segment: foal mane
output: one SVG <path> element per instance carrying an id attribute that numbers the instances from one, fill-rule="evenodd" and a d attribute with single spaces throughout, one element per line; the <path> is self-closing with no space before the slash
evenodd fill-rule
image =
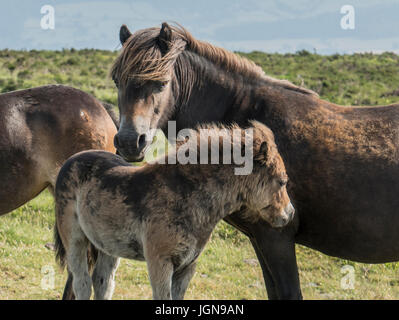
<path id="1" fill-rule="evenodd" d="M 287 80 L 279 80 L 266 75 L 261 67 L 248 59 L 231 52 L 223 48 L 217 47 L 207 42 L 195 39 L 185 28 L 179 25 L 168 26 L 172 31 L 172 37 L 171 41 L 168 45 L 168 50 L 166 54 L 162 55 L 159 45 L 159 41 L 160 28 L 155 27 L 137 31 L 125 43 L 122 51 L 114 63 L 111 69 L 111 76 L 126 84 L 129 79 L 133 78 L 138 81 L 168 81 L 169 71 L 174 65 L 181 52 L 186 51 L 194 53 L 204 58 L 228 72 L 241 74 L 245 78 L 258 80 L 274 86 L 278 86 L 305 94 L 317 95 L 317 93 L 311 90 L 297 86 Z"/>
<path id="2" fill-rule="evenodd" d="M 228 125 L 216 123 L 198 125 L 195 129 L 190 129 L 190 135 L 183 141 L 180 140 L 176 141 L 176 151 L 185 144 L 191 149 L 197 151 L 198 158 L 201 151 L 201 145 L 208 145 L 208 157 L 210 157 L 216 147 L 219 154 L 219 161 L 221 162 L 223 158 L 224 144 L 224 140 L 228 141 L 230 145 L 230 152 L 234 149 L 242 151 L 247 142 L 244 132 L 244 128 L 235 123 Z M 246 129 L 252 129 L 253 138 L 252 145 L 246 146 L 253 158 L 253 160 L 259 162 L 260 165 L 268 168 L 268 172 L 272 175 L 285 170 L 283 162 L 278 151 L 273 132 L 265 125 L 257 121 L 253 120 Z M 237 129 L 241 134 L 239 139 L 232 139 L 232 132 Z M 209 135 L 201 135 L 200 130 L 208 130 Z M 214 144 L 210 143 L 213 138 L 218 138 L 218 144 Z M 167 154 L 163 156 L 169 156 Z"/>

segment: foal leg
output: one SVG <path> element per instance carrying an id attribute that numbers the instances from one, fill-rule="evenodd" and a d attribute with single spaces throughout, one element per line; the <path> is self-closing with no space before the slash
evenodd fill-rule
<path id="1" fill-rule="evenodd" d="M 77 300 L 89 300 L 91 295 L 91 289 L 92 283 L 91 278 L 88 271 L 87 256 L 88 245 L 89 243 L 82 230 L 78 230 L 77 231 L 75 227 L 73 238 L 70 242 L 70 246 L 67 253 L 68 269 L 71 273 L 73 278 L 72 283 L 73 290 Z"/>
<path id="2" fill-rule="evenodd" d="M 153 295 L 153 300 L 171 300 L 172 296 L 171 292 L 173 271 L 173 265 L 170 259 L 166 259 L 158 257 L 146 257 L 150 281 L 152 287 Z"/>
<path id="3" fill-rule="evenodd" d="M 172 299 L 175 300 L 183 300 L 186 291 L 190 281 L 195 273 L 196 264 L 195 262 L 174 273 L 172 279 Z"/>
<path id="4" fill-rule="evenodd" d="M 97 300 L 110 300 L 113 294 L 115 286 L 115 282 L 114 280 L 116 271 L 119 265 L 120 259 L 115 257 L 110 256 L 98 250 L 98 254 L 96 263 L 92 278 L 95 296 L 93 297 Z"/>

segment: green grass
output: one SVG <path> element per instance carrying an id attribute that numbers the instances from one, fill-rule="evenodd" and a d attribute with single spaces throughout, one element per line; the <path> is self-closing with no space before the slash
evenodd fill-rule
<path id="1" fill-rule="evenodd" d="M 0 299 L 57 299 L 61 297 L 64 283 L 66 279 L 66 272 L 61 271 L 54 261 L 54 252 L 45 246 L 52 241 L 52 231 L 54 220 L 52 196 L 46 190 L 40 196 L 13 212 L 0 218 Z M 189 287 L 186 299 L 266 299 L 261 270 L 257 262 L 255 254 L 247 238 L 222 221 L 217 227 L 210 242 L 199 259 L 196 273 Z M 372 265 L 356 263 L 326 256 L 316 251 L 298 245 L 297 251 L 301 282 L 305 299 L 399 299 L 399 283 L 398 274 L 399 264 L 390 264 Z M 117 282 L 114 299 L 151 299 L 151 292 L 145 263 L 123 259 L 116 277 Z M 348 264 L 354 267 L 355 281 L 353 290 L 345 290 L 341 288 L 341 268 Z M 42 282 L 47 276 L 42 269 L 50 267 L 54 272 L 54 288 L 41 287 Z"/>
<path id="2" fill-rule="evenodd" d="M 322 56 L 303 51 L 296 54 L 269 54 L 258 52 L 242 54 L 260 64 L 268 75 L 289 80 L 299 85 L 303 85 L 318 92 L 322 98 L 341 104 L 385 104 L 399 102 L 399 56 L 391 53 Z M 26 205 L 5 216 L 0 217 L 0 299 L 60 299 L 66 275 L 55 264 L 53 251 L 46 248 L 46 243 L 52 243 L 52 231 L 54 220 L 52 196 L 46 191 Z M 99 50 L 25 51 L 1 50 L 0 55 L 0 92 L 56 83 L 74 86 L 92 94 L 102 100 L 116 104 L 117 94 L 108 72 L 111 64 L 117 53 Z M 261 271 L 254 252 L 247 238 L 225 223 L 219 223 L 210 242 L 199 259 L 197 270 L 186 295 L 187 299 L 265 299 L 266 295 Z M 399 264 L 395 263 L 375 265 L 361 264 L 330 257 L 298 245 L 297 256 L 304 299 L 399 299 Z M 145 262 L 123 260 L 116 276 L 117 282 L 114 299 L 149 299 L 151 294 Z M 354 266 L 354 289 L 341 289 L 341 268 L 346 265 Z M 54 288 L 42 289 L 41 282 L 48 277 L 43 268 L 54 269 Z M 164 148 L 160 135 L 157 142 L 160 153 Z M 147 154 L 147 160 L 151 158 L 152 151 Z"/>
<path id="3" fill-rule="evenodd" d="M 349 105 L 368 105 L 387 104 L 399 101 L 399 56 L 393 53 L 373 54 L 369 53 L 348 55 L 339 55 L 323 56 L 302 51 L 295 54 L 269 54 L 258 52 L 254 52 L 247 54 L 242 54 L 262 66 L 266 74 L 277 78 L 286 79 L 298 85 L 302 85 L 315 91 L 324 99 L 338 104 Z"/>
<path id="4" fill-rule="evenodd" d="M 54 252 L 46 248 L 46 244 L 51 243 L 54 218 L 52 196 L 47 191 L 24 206 L 7 215 L 1 217 L 0 240 L 0 299 L 60 299 L 67 274 L 59 269 L 54 260 Z M 245 261 L 256 258 L 247 239 L 225 224 L 221 224 L 200 259 L 196 274 L 187 293 L 187 298 L 198 299 L 250 299 L 265 298 L 265 294 L 261 280 L 261 271 L 258 266 L 254 267 Z M 123 260 L 116 276 L 117 282 L 114 299 L 151 299 L 151 290 L 148 279 L 145 263 L 131 260 Z M 47 277 L 42 272 L 43 267 L 54 268 L 54 289 L 44 290 L 41 285 L 42 279 Z"/>
<path id="5" fill-rule="evenodd" d="M 271 54 L 260 52 L 238 53 L 249 58 L 262 67 L 268 75 L 278 78 L 287 79 L 298 85 L 302 85 L 319 93 L 322 98 L 340 104 L 386 104 L 399 101 L 399 56 L 393 53 L 373 54 L 369 53 L 349 55 L 339 55 L 323 56 L 303 51 L 293 54 Z M 100 99 L 113 104 L 117 104 L 117 93 L 109 76 L 109 69 L 118 52 L 99 50 L 64 50 L 60 51 L 28 51 L 0 50 L 0 92 L 2 92 L 48 84 L 62 84 L 74 86 L 94 95 Z"/>
<path id="6" fill-rule="evenodd" d="M 101 100 L 111 103 L 116 104 L 117 98 L 117 93 L 114 89 L 114 85 L 109 76 L 109 68 L 116 56 L 116 52 L 97 50 L 73 50 L 51 51 L 26 51 L 0 50 L 0 92 L 5 92 L 18 89 L 28 88 L 36 86 L 51 84 L 61 84 L 70 85 L 92 94 Z"/>

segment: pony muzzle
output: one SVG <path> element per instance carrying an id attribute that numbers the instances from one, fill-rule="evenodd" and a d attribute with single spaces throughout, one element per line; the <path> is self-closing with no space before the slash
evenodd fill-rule
<path id="1" fill-rule="evenodd" d="M 291 202 L 283 209 L 282 209 L 281 213 L 274 219 L 273 223 L 273 227 L 283 227 L 293 220 L 295 212 L 295 210 Z"/>
<path id="2" fill-rule="evenodd" d="M 142 161 L 144 157 L 146 148 L 151 142 L 148 138 L 146 133 L 140 134 L 136 134 L 122 135 L 119 133 L 114 136 L 114 145 L 120 155 L 128 161 L 134 162 L 137 161 Z"/>
<path id="3" fill-rule="evenodd" d="M 295 210 L 293 206 L 290 202 L 286 207 L 279 210 L 279 211 L 272 210 L 271 212 L 269 207 L 261 210 L 261 216 L 274 228 L 281 228 L 285 226 L 294 219 Z"/>

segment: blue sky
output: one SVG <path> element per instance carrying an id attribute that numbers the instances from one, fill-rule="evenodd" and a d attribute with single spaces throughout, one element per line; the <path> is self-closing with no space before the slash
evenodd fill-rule
<path id="1" fill-rule="evenodd" d="M 399 0 L 226 0 L 120 0 L 110 1 L 88 0 L 21 0 L 15 1 L 1 0 L 0 25 L 2 32 L 0 39 L 0 48 L 23 49 L 46 49 L 55 50 L 65 48 L 97 48 L 111 50 L 119 50 L 118 32 L 121 24 L 126 23 L 132 31 L 148 27 L 159 25 L 164 21 L 180 23 L 191 31 L 195 37 L 232 50 L 246 51 L 259 50 L 269 52 L 293 52 L 304 49 L 324 54 L 362 52 L 374 52 L 391 51 L 399 53 Z M 55 7 L 55 30 L 43 30 L 39 24 L 43 16 L 40 12 L 41 7 L 46 4 Z M 343 5 L 352 5 L 355 11 L 355 29 L 342 30 L 340 22 L 344 15 L 339 11 Z"/>

